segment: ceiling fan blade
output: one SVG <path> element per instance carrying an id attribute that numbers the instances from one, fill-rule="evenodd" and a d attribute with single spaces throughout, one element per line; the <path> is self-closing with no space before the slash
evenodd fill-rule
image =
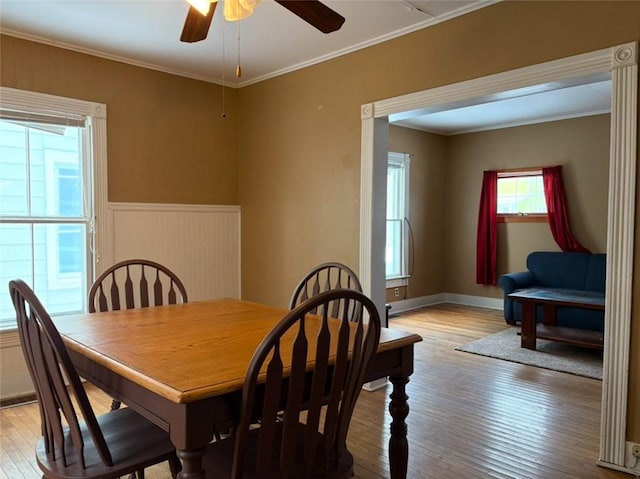
<path id="1" fill-rule="evenodd" d="M 197 9 L 190 5 L 180 39 L 183 42 L 191 43 L 200 41 L 206 39 L 212 20 L 217 4 L 217 2 L 211 4 L 209 13 L 205 16 L 200 13 Z"/>
<path id="2" fill-rule="evenodd" d="M 324 33 L 330 33 L 334 31 L 339 30 L 345 21 L 344 17 L 322 3 L 318 0 L 274 0 L 278 3 L 319 30 Z"/>

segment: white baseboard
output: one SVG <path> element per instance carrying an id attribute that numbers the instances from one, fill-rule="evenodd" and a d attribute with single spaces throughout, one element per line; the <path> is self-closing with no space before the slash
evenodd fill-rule
<path id="1" fill-rule="evenodd" d="M 504 302 L 502 298 L 492 298 L 476 296 L 446 293 L 446 302 L 463 305 L 499 310 L 503 310 Z"/>
<path id="2" fill-rule="evenodd" d="M 392 314 L 409 311 L 423 307 L 446 302 L 445 293 L 433 295 L 396 301 L 388 303 L 386 303 L 392 307 L 388 314 Z"/>
<path id="3" fill-rule="evenodd" d="M 373 381 L 366 383 L 363 384 L 363 389 L 367 391 L 372 392 L 385 387 L 388 383 L 387 378 L 385 377 L 383 378 L 377 379 Z"/>
<path id="4" fill-rule="evenodd" d="M 391 306 L 389 315 L 409 311 L 423 307 L 444 303 L 451 303 L 499 310 L 503 310 L 503 300 L 498 298 L 491 298 L 476 296 L 455 294 L 451 293 L 442 293 L 438 294 L 387 303 Z"/>

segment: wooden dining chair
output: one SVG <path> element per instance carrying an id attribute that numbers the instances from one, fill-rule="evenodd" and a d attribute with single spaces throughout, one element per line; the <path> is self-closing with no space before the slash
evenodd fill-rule
<path id="1" fill-rule="evenodd" d="M 297 478 L 347 478 L 353 475 L 353 455 L 347 450 L 346 440 L 352 414 L 368 368 L 377 349 L 380 335 L 380 319 L 375 305 L 363 294 L 354 290 L 338 289 L 320 293 L 289 312 L 267 335 L 256 350 L 248 367 L 243 388 L 239 424 L 231 438 L 209 444 L 202 463 L 208 478 Z M 365 312 L 355 324 L 348 316 L 349 307 L 341 307 L 343 314 L 337 319 L 331 319 L 329 305 L 335 301 L 360 304 Z M 311 315 L 310 311 L 318 311 L 320 315 Z M 260 421 L 256 427 L 256 410 Z"/>
<path id="2" fill-rule="evenodd" d="M 187 292 L 182 282 L 176 274 L 166 267 L 158 263 L 143 259 L 130 259 L 115 264 L 105 270 L 93 283 L 88 294 L 88 312 L 119 310 L 188 302 Z M 120 401 L 112 400 L 111 410 L 118 409 L 121 405 Z"/>
<path id="3" fill-rule="evenodd" d="M 300 304 L 322 292 L 340 288 L 351 289 L 362 292 L 361 284 L 355 272 L 347 266 L 338 262 L 327 262 L 314 267 L 297 285 L 291 297 L 289 307 L 292 309 Z M 355 307 L 350 313 L 350 318 L 353 322 L 358 320 L 357 314 L 361 310 Z M 337 317 L 339 314 L 338 306 L 342 303 L 338 302 L 332 304 L 332 316 Z"/>
<path id="4" fill-rule="evenodd" d="M 9 291 L 16 313 L 20 342 L 35 389 L 40 412 L 42 436 L 35 447 L 37 463 L 46 479 L 98 478 L 103 479 L 114 479 L 137 472 L 139 478 L 144 478 L 144 468 L 168 460 L 171 467 L 172 477 L 176 477 L 180 464 L 173 446 L 167 433 L 129 408 L 124 408 L 98 416 L 95 415 L 79 377 L 66 348 L 51 318 L 30 287 L 20 279 L 9 282 Z"/>
<path id="5" fill-rule="evenodd" d="M 183 284 L 176 274 L 166 267 L 158 263 L 142 259 L 131 259 L 114 264 L 97 277 L 90 289 L 88 297 L 88 312 L 119 310 L 188 302 L 187 293 Z"/>

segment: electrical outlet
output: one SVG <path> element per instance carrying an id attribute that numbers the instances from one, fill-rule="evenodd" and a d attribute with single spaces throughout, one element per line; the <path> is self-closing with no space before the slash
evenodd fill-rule
<path id="1" fill-rule="evenodd" d="M 634 444 L 633 443 L 631 452 L 634 457 L 639 458 L 640 458 L 640 444 Z"/>
<path id="2" fill-rule="evenodd" d="M 399 289 L 400 288 L 395 288 L 394 291 L 394 295 L 395 297 L 399 297 L 400 294 Z"/>

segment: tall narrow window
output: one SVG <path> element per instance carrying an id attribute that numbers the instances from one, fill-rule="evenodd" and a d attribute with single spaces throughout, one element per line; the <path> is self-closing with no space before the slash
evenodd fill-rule
<path id="1" fill-rule="evenodd" d="M 386 220 L 386 251 L 385 264 L 387 280 L 403 278 L 407 278 L 408 260 L 408 238 L 406 232 L 406 219 L 408 215 L 409 183 L 409 154 L 389 152 L 387 167 L 387 197 Z"/>
<path id="2" fill-rule="evenodd" d="M 88 147 L 90 140 L 85 118 L 68 116 L 45 116 L 0 109 L 0 284 L 6 284 L 10 279 L 21 278 L 31 285 L 52 315 L 84 311 L 86 304 L 87 286 L 92 279 L 93 263 L 91 252 L 93 210 L 90 151 Z M 0 328 L 15 328 L 15 314 L 8 295 L 4 294 L 0 296 Z"/>

